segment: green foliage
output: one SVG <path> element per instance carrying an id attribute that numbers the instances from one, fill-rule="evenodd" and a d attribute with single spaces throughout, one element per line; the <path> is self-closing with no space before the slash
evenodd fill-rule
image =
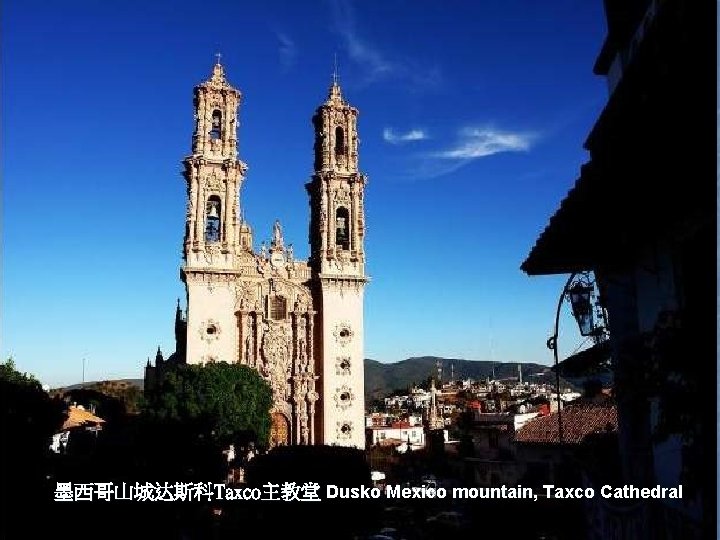
<path id="1" fill-rule="evenodd" d="M 184 424 L 194 430 L 197 436 L 221 444 L 227 444 L 249 434 L 259 445 L 267 445 L 271 422 L 269 412 L 272 405 L 272 392 L 269 386 L 254 369 L 237 364 L 218 363 L 204 366 L 192 365 L 181 365 L 167 371 L 154 392 L 146 397 L 142 410 L 146 417 L 158 421 Z"/>
<path id="2" fill-rule="evenodd" d="M 9 384 L 16 384 L 24 387 L 42 389 L 40 383 L 34 376 L 17 371 L 13 358 L 9 357 L 6 361 L 0 364 L 0 380 Z"/>
<path id="3" fill-rule="evenodd" d="M 65 416 L 63 403 L 58 399 L 52 399 L 42 388 L 38 380 L 31 375 L 17 371 L 14 362 L 10 359 L 0 364 L 0 425 L 3 431 L 3 464 L 0 468 L 1 475 L 0 480 L 4 493 L 11 494 L 3 504 L 4 514 L 14 516 L 16 512 L 12 505 L 16 504 L 24 509 L 29 508 L 37 509 L 46 501 L 48 478 L 50 472 L 49 447 L 52 435 L 61 429 Z"/>
<path id="4" fill-rule="evenodd" d="M 11 357 L 4 362 L 0 364 L 0 418 L 2 427 L 8 434 L 12 434 L 12 440 L 19 444 L 18 438 L 23 438 L 24 443 L 35 446 L 38 451 L 44 451 L 49 443 L 49 438 L 60 429 L 64 420 L 63 404 L 58 400 L 54 400 L 43 390 L 39 381 L 31 375 L 17 371 Z"/>

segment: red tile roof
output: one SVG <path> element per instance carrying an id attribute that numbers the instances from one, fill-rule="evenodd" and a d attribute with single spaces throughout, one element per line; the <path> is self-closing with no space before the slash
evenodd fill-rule
<path id="1" fill-rule="evenodd" d="M 579 444 L 589 435 L 597 433 L 617 432 L 617 410 L 615 404 L 606 402 L 602 403 L 583 402 L 567 405 L 562 410 L 561 419 L 563 431 L 563 440 L 560 441 L 558 430 L 558 414 L 555 413 L 533 419 L 520 429 L 516 435 L 516 441 L 524 443 L 571 444 Z"/>
<path id="2" fill-rule="evenodd" d="M 71 406 L 68 411 L 68 415 L 63 424 L 61 430 L 66 430 L 88 424 L 100 424 L 106 422 L 101 418 L 96 416 L 89 411 L 79 407 Z"/>

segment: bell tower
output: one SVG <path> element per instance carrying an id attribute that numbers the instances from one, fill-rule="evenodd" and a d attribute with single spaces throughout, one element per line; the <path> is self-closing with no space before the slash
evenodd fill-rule
<path id="1" fill-rule="evenodd" d="M 252 241 L 250 228 L 241 221 L 239 193 L 248 166 L 238 158 L 238 109 L 242 94 L 226 80 L 225 71 L 218 58 L 209 79 L 194 88 L 194 125 L 190 155 L 183 160 L 184 175 L 187 185 L 187 210 L 183 249 L 184 263 L 181 268 L 181 278 L 185 282 L 187 295 L 186 351 L 188 363 L 204 363 L 220 361 L 234 362 L 237 350 L 236 320 L 231 309 L 235 298 L 232 283 L 240 261 L 252 256 Z"/>
<path id="2" fill-rule="evenodd" d="M 248 238 L 242 238 L 246 228 L 240 223 L 239 192 L 247 167 L 238 157 L 237 142 L 237 113 L 242 94 L 227 82 L 223 68 L 218 59 L 209 80 L 194 88 L 194 130 L 192 138 L 192 154 L 183 161 L 188 199 L 184 245 L 184 258 L 187 266 L 198 267 L 229 268 L 243 248 L 250 248 Z"/>
<path id="3" fill-rule="evenodd" d="M 366 282 L 364 240 L 365 233 L 364 190 L 367 179 L 358 169 L 357 109 L 345 102 L 335 76 L 326 101 L 319 106 L 312 120 L 315 132 L 314 155 L 314 174 L 306 186 L 310 199 L 310 261 L 316 305 L 320 306 L 316 342 L 321 344 L 316 372 L 321 373 L 323 443 L 364 448 L 364 364 L 363 297 Z"/>

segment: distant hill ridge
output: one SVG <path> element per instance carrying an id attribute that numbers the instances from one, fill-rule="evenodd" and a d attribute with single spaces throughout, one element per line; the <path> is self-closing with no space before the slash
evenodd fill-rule
<path id="1" fill-rule="evenodd" d="M 484 379 L 493 375 L 493 368 L 496 379 L 518 377 L 518 365 L 522 366 L 523 380 L 538 382 L 549 382 L 554 376 L 549 366 L 533 363 L 501 362 L 448 358 L 432 356 L 411 357 L 394 363 L 384 363 L 370 359 L 365 359 L 365 396 L 368 401 L 390 394 L 393 390 L 406 388 L 415 383 L 419 383 L 427 379 L 431 375 L 437 375 L 436 362 L 441 361 L 443 381 L 449 380 L 452 372 L 455 379 Z"/>
<path id="2" fill-rule="evenodd" d="M 93 381 L 82 383 L 78 383 L 58 388 L 53 390 L 70 390 L 83 388 L 100 390 L 108 386 L 116 385 L 119 387 L 133 386 L 142 389 L 144 385 L 144 379 L 115 379 L 113 380 L 105 380 Z"/>
<path id="3" fill-rule="evenodd" d="M 494 367 L 495 379 L 518 377 L 518 365 L 522 366 L 523 379 L 528 381 L 554 383 L 554 375 L 548 366 L 535 363 L 500 362 L 460 359 L 431 356 L 414 357 L 392 363 L 384 363 L 371 359 L 365 359 L 365 396 L 367 401 L 386 396 L 394 390 L 407 388 L 414 383 L 420 383 L 430 376 L 437 374 L 436 362 L 441 361 L 443 372 L 443 380 L 449 380 L 451 373 L 451 365 L 455 379 L 484 379 L 492 376 Z M 81 383 L 64 387 L 64 389 L 91 388 L 102 391 L 115 383 L 128 383 L 141 389 L 143 385 L 143 379 L 124 379 L 113 381 L 100 381 Z"/>

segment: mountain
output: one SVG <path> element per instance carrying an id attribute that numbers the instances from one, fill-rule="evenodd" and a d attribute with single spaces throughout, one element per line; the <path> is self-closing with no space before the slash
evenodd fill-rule
<path id="1" fill-rule="evenodd" d="M 55 389 L 64 391 L 83 388 L 88 389 L 92 389 L 100 391 L 107 391 L 116 388 L 136 387 L 142 389 L 144 385 L 144 379 L 118 379 L 114 380 L 93 381 L 82 383 L 78 383 Z"/>
<path id="2" fill-rule="evenodd" d="M 414 383 L 421 383 L 431 375 L 437 375 L 437 361 L 441 361 L 443 372 L 443 381 L 449 380 L 451 372 L 451 364 L 455 379 L 485 379 L 494 375 L 496 379 L 518 377 L 518 365 L 522 366 L 523 379 L 531 382 L 555 384 L 555 377 L 549 366 L 533 363 L 499 362 L 445 358 L 432 356 L 423 356 L 410 358 L 394 363 L 383 363 L 370 359 L 365 359 L 365 397 L 367 404 L 374 399 L 384 397 L 397 389 L 406 389 Z M 121 392 L 129 386 L 142 390 L 143 379 L 127 379 L 115 381 L 102 381 L 66 386 L 64 390 L 86 387 L 114 395 Z M 575 387 L 571 382 L 563 379 L 563 386 Z"/>
<path id="3" fill-rule="evenodd" d="M 437 361 L 441 361 L 443 380 L 449 380 L 452 368 L 455 379 L 483 379 L 493 376 L 493 368 L 496 379 L 518 377 L 518 365 L 522 366 L 523 380 L 548 383 L 554 381 L 554 375 L 549 366 L 533 363 L 495 362 L 445 358 L 430 356 L 409 358 L 395 363 L 383 363 L 370 359 L 365 359 L 365 397 L 367 402 L 388 395 L 395 389 L 405 389 L 414 383 L 420 383 L 424 381 L 431 375 L 437 375 Z"/>

